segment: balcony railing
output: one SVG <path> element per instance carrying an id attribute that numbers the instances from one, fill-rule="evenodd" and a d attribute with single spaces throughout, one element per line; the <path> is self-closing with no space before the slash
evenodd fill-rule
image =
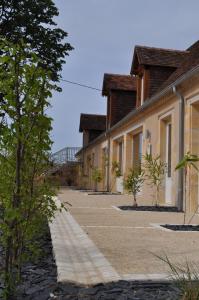
<path id="1" fill-rule="evenodd" d="M 53 154 L 52 153 L 51 160 L 52 160 L 54 164 L 59 165 L 70 163 L 77 163 L 78 161 L 76 157 L 75 156 L 77 152 L 82 148 L 79 147 L 66 147 L 58 151 Z"/>

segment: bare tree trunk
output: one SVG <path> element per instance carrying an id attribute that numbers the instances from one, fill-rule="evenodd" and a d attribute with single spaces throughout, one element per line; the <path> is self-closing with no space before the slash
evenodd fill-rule
<path id="1" fill-rule="evenodd" d="M 19 208 L 20 204 L 21 182 L 21 150 L 22 146 L 21 139 L 21 109 L 20 105 L 19 86 L 19 60 L 16 54 L 15 61 L 15 74 L 16 78 L 15 89 L 15 100 L 17 120 L 16 135 L 17 140 L 16 151 L 16 156 L 15 173 L 16 171 L 15 180 L 15 188 L 13 192 L 12 201 L 12 208 L 15 209 Z M 8 237 L 6 244 L 6 254 L 5 267 L 6 281 L 7 279 L 6 285 L 7 283 L 6 291 L 7 295 L 6 296 L 9 300 L 13 292 L 14 282 L 18 279 L 15 277 L 16 273 L 14 269 L 17 265 L 17 261 L 19 253 L 19 246 L 18 244 L 20 231 L 19 233 L 18 221 L 16 217 L 10 224 L 10 228 L 11 236 Z"/>
<path id="2" fill-rule="evenodd" d="M 134 196 L 134 201 L 133 206 L 136 207 L 138 206 L 136 196 L 136 194 L 132 195 Z"/>
<path id="3" fill-rule="evenodd" d="M 155 206 L 158 206 L 158 189 L 156 185 L 155 201 Z"/>

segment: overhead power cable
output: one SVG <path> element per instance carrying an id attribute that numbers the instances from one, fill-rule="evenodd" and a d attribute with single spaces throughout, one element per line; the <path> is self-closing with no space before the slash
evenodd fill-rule
<path id="1" fill-rule="evenodd" d="M 72 84 L 80 86 L 86 88 L 98 91 L 102 92 L 101 91 L 103 90 L 94 87 L 83 84 L 76 82 L 70 81 L 65 79 L 61 79 L 61 81 L 62 81 Z"/>

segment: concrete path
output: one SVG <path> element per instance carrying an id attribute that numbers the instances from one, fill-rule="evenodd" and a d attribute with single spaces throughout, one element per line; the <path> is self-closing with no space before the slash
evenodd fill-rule
<path id="1" fill-rule="evenodd" d="M 54 254 L 56 261 L 59 282 L 63 282 L 68 281 L 86 285 L 95 284 L 101 282 L 116 281 L 122 279 L 104 256 L 81 228 L 68 211 L 62 210 L 62 212 L 57 211 L 55 218 L 52 223 L 49 224 L 51 233 Z M 60 205 L 60 202 L 57 198 L 57 204 Z"/>
<path id="2" fill-rule="evenodd" d="M 84 193 L 67 189 L 62 189 L 59 193 L 59 199 L 69 210 L 69 212 L 63 211 L 57 213 L 53 222 L 50 226 L 55 256 L 58 269 L 58 281 L 70 281 L 87 285 L 91 285 L 100 282 L 116 281 L 121 279 L 126 280 L 164 280 L 168 279 L 168 266 L 155 256 L 162 256 L 166 253 L 172 263 L 182 263 L 189 261 L 195 265 L 199 265 L 199 258 L 198 254 L 199 244 L 199 232 L 177 232 L 166 230 L 158 224 L 173 224 L 182 223 L 183 217 L 183 213 L 144 212 L 122 211 L 116 208 L 121 205 L 131 205 L 132 201 L 130 196 L 122 195 L 118 196 L 94 195 L 87 195 Z M 199 224 L 199 215 L 195 215 L 192 221 L 193 224 Z"/>

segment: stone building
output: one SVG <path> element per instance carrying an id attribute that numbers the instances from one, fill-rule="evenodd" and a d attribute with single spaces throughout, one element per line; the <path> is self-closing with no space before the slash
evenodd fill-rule
<path id="1" fill-rule="evenodd" d="M 122 183 L 130 168 L 137 163 L 141 163 L 145 152 L 154 156 L 159 155 L 168 167 L 164 177 L 161 192 L 161 204 L 178 206 L 182 210 L 184 206 L 184 185 L 183 170 L 175 171 L 175 167 L 187 151 L 199 155 L 199 40 L 184 51 L 140 46 L 135 47 L 131 66 L 130 75 L 123 75 L 105 74 L 103 80 L 102 95 L 107 98 L 107 105 L 106 128 L 87 128 L 87 134 L 93 137 L 84 142 L 81 150 L 76 154 L 82 163 L 80 176 L 84 177 L 84 187 L 92 190 L 93 186 L 91 171 L 93 167 L 100 169 L 103 174 L 103 179 L 98 185 L 98 190 L 125 192 Z M 199 175 L 194 168 L 189 170 L 187 187 L 190 192 L 187 196 L 187 206 L 189 211 L 196 211 L 199 203 Z M 146 203 L 151 204 L 153 200 L 153 189 L 145 182 L 139 197 L 144 198 Z M 114 178 L 112 167 L 112 161 L 118 161 L 121 173 L 120 177 Z M 80 121 L 80 131 L 84 131 Z M 94 129 L 97 135 L 92 136 Z"/>

